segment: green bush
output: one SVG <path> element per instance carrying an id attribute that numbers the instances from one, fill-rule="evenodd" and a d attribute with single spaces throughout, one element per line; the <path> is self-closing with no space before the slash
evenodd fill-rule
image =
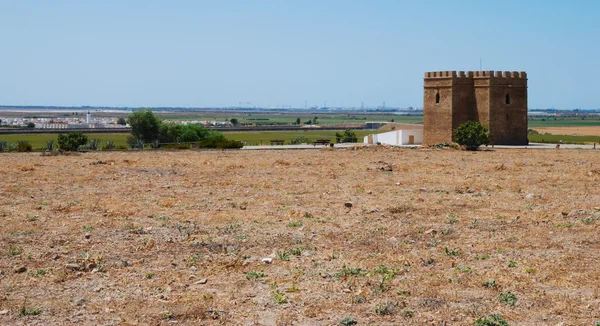
<path id="1" fill-rule="evenodd" d="M 8 152 L 10 149 L 10 143 L 6 140 L 0 140 L 0 152 Z"/>
<path id="2" fill-rule="evenodd" d="M 206 148 L 227 149 L 238 149 L 243 147 L 243 143 L 239 141 L 231 140 L 224 138 L 208 138 L 210 139 L 205 139 L 198 142 L 198 148 Z"/>
<path id="3" fill-rule="evenodd" d="M 72 132 L 67 135 L 59 134 L 58 137 L 58 144 L 61 149 L 68 151 L 73 151 L 78 150 L 79 147 L 88 144 L 88 137 L 80 132 Z"/>
<path id="4" fill-rule="evenodd" d="M 108 140 L 107 139 L 105 146 L 104 145 L 103 150 L 111 150 L 115 148 L 115 146 L 114 141 Z"/>
<path id="5" fill-rule="evenodd" d="M 488 144 L 489 140 L 489 136 L 487 132 L 487 128 L 480 124 L 479 122 L 467 121 L 454 130 L 454 138 L 457 143 L 464 146 L 468 150 L 476 151 L 482 144 Z"/>
<path id="6" fill-rule="evenodd" d="M 32 146 L 29 142 L 29 141 L 24 140 L 20 140 L 17 144 L 17 148 L 18 152 L 31 152 L 32 150 Z"/>
<path id="7" fill-rule="evenodd" d="M 349 129 L 346 129 L 343 133 L 337 132 L 336 133 L 336 139 L 337 143 L 354 143 L 358 142 L 358 139 L 355 132 Z"/>
<path id="8" fill-rule="evenodd" d="M 181 144 L 172 144 L 164 145 L 163 148 L 168 149 L 190 149 L 191 147 L 192 146 L 188 143 L 183 143 Z"/>
<path id="9" fill-rule="evenodd" d="M 309 139 L 303 136 L 299 136 L 292 139 L 291 139 L 290 143 L 293 145 L 303 144 L 307 144 L 310 142 Z"/>
<path id="10" fill-rule="evenodd" d="M 223 136 L 221 133 L 209 130 L 199 125 L 192 124 L 190 125 L 184 125 L 172 123 L 164 123 L 160 125 L 158 136 L 159 143 L 172 143 L 195 142 L 209 138 L 222 138 Z"/>
<path id="11" fill-rule="evenodd" d="M 56 148 L 56 144 L 55 140 L 49 140 L 47 141 L 46 142 L 46 146 L 42 149 L 52 151 Z"/>

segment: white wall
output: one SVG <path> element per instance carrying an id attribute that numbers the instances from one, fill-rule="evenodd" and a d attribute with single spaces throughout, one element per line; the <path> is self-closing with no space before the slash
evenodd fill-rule
<path id="1" fill-rule="evenodd" d="M 422 144 L 423 138 L 423 130 L 396 130 L 389 132 L 369 135 L 364 137 L 364 143 L 370 143 L 375 144 L 377 143 L 393 145 L 409 145 L 409 139 L 411 135 L 414 136 L 414 145 Z M 369 142 L 369 137 L 372 137 L 372 142 Z"/>

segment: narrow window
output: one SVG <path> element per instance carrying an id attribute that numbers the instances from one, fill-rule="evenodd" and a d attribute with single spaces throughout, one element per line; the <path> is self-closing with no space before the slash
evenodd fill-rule
<path id="1" fill-rule="evenodd" d="M 510 96 L 511 95 L 507 94 L 506 93 L 505 104 L 510 104 Z"/>
<path id="2" fill-rule="evenodd" d="M 440 92 L 436 93 L 436 99 L 435 97 L 436 104 L 439 104 L 440 102 L 440 97 L 439 93 Z"/>

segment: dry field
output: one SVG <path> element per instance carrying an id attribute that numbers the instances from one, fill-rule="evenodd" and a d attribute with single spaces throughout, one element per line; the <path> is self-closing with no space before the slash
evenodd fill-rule
<path id="1" fill-rule="evenodd" d="M 498 150 L 473 153 L 448 149 L 395 149 L 382 146 L 355 150 L 241 151 L 89 153 L 74 156 L 42 156 L 38 153 L 0 154 L 0 240 L 0 324 L 5 325 L 158 325 L 329 325 L 352 324 L 352 317 L 361 325 L 473 325 L 478 317 L 494 314 L 502 316 L 510 325 L 591 325 L 600 318 L 600 186 L 600 150 Z"/>
<path id="2" fill-rule="evenodd" d="M 564 127 L 534 127 L 535 130 L 541 133 L 543 132 L 551 134 L 562 135 L 581 135 L 596 136 L 600 136 L 600 126 L 566 126 Z"/>

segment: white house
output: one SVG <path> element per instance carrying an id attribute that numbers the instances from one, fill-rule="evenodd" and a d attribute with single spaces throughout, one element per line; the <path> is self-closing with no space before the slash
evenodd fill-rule
<path id="1" fill-rule="evenodd" d="M 371 134 L 364 137 L 364 143 L 371 144 L 376 144 L 378 143 L 392 145 L 418 145 L 422 144 L 423 138 L 423 129 L 418 129 L 416 130 L 396 130 L 388 132 L 377 134 Z"/>

